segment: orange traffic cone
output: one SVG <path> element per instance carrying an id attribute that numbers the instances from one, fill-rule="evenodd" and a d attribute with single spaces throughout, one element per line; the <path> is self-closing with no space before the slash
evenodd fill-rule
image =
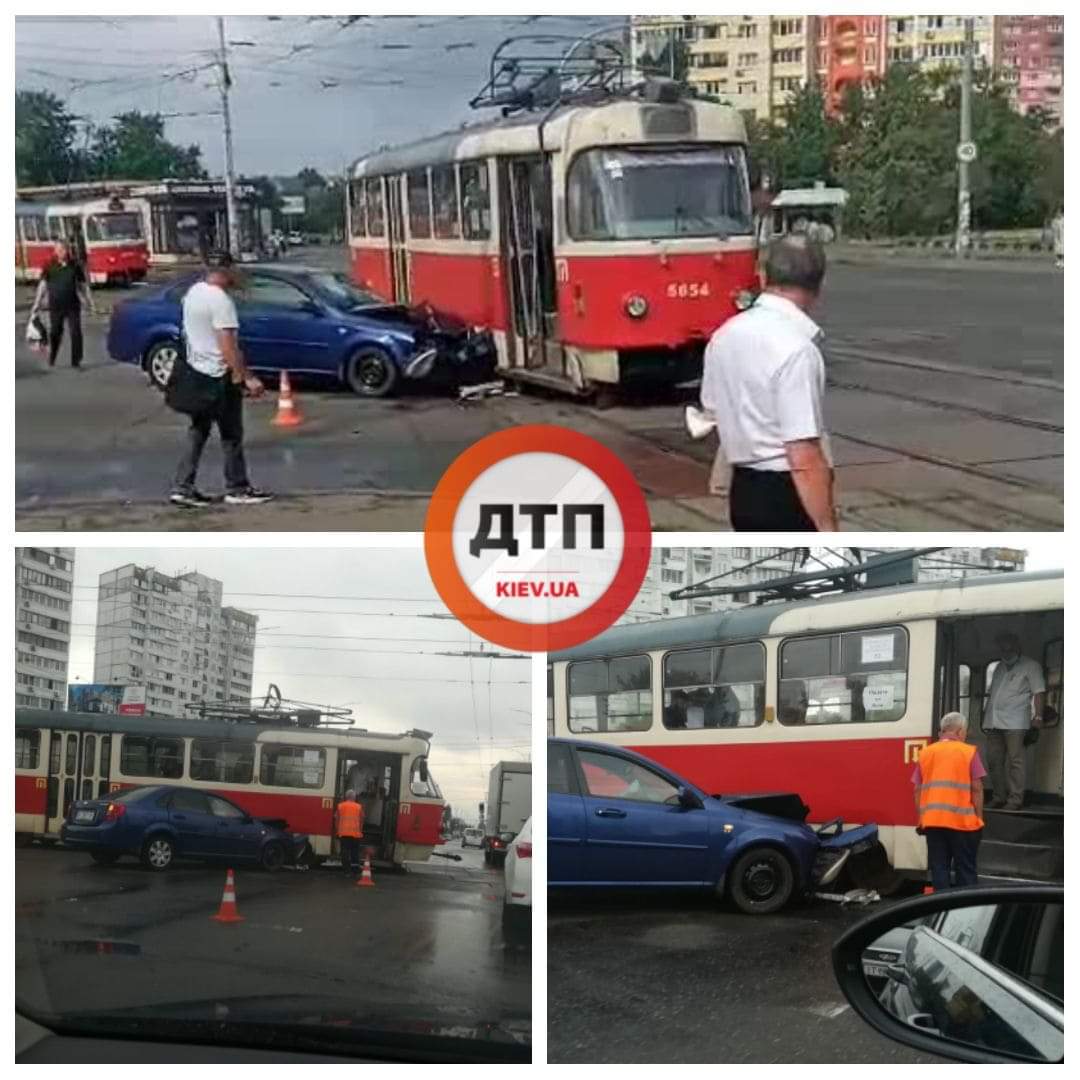
<path id="1" fill-rule="evenodd" d="M 223 923 L 233 923 L 244 921 L 244 917 L 240 916 L 237 911 L 235 890 L 234 873 L 230 868 L 228 871 L 219 912 L 210 918 L 215 921 Z"/>
<path id="2" fill-rule="evenodd" d="M 293 396 L 287 371 L 282 370 L 280 377 L 278 404 L 276 415 L 271 422 L 273 426 L 290 427 L 300 426 L 303 419 Z"/>
<path id="3" fill-rule="evenodd" d="M 359 887 L 374 887 L 375 884 L 372 876 L 370 856 L 370 850 L 365 851 L 365 857 L 361 875 L 357 880 L 355 884 Z"/>
<path id="4" fill-rule="evenodd" d="M 932 885 L 925 885 L 922 891 L 923 895 L 929 895 L 934 893 L 934 889 Z"/>

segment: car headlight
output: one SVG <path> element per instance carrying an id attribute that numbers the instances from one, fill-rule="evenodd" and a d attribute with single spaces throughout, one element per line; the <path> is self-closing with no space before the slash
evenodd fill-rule
<path id="1" fill-rule="evenodd" d="M 625 309 L 627 315 L 634 319 L 642 319 L 648 314 L 648 304 L 645 298 L 639 295 L 633 295 L 626 300 Z"/>

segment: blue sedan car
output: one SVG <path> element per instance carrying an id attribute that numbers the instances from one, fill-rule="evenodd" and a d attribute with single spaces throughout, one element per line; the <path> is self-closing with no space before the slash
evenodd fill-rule
<path id="1" fill-rule="evenodd" d="M 287 831 L 284 821 L 255 819 L 229 799 L 203 791 L 171 785 L 153 785 L 126 789 L 107 798 L 73 801 L 60 833 L 64 846 L 86 850 L 97 863 L 112 864 L 125 855 L 135 856 L 150 870 L 165 871 L 179 858 L 255 863 L 270 871 L 303 860 L 309 848 L 308 836 Z"/>
<path id="2" fill-rule="evenodd" d="M 377 398 L 392 395 L 407 380 L 421 380 L 433 375 L 461 379 L 482 378 L 491 372 L 494 354 L 488 337 L 427 309 L 388 304 L 352 284 L 345 276 L 316 268 L 252 264 L 240 268 L 241 287 L 234 292 L 240 324 L 240 345 L 250 367 L 259 373 L 330 376 L 359 396 Z M 192 274 L 115 305 L 106 345 L 113 360 L 141 366 L 156 387 L 163 389 L 181 349 L 181 305 L 183 296 L 200 275 Z"/>
<path id="3" fill-rule="evenodd" d="M 847 858 L 877 845 L 877 825 L 869 824 L 844 832 L 840 822 L 830 822 L 816 832 L 803 823 L 807 809 L 795 796 L 725 797 L 708 795 L 684 779 L 637 753 L 611 745 L 552 738 L 548 744 L 548 874 L 551 887 L 683 888 L 712 890 L 751 915 L 777 912 L 793 898 L 833 882 Z M 791 818 L 749 809 L 756 804 L 774 808 L 795 807 Z"/>

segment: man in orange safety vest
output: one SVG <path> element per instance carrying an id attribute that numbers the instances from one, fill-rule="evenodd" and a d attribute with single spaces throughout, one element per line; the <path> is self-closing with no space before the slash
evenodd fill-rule
<path id="1" fill-rule="evenodd" d="M 342 802 L 338 804 L 335 816 L 336 832 L 339 839 L 342 867 L 346 874 L 354 875 L 359 874 L 360 844 L 363 833 L 364 819 L 364 809 L 356 799 L 355 790 L 348 789 Z"/>
<path id="2" fill-rule="evenodd" d="M 935 891 L 951 888 L 954 869 L 957 887 L 977 885 L 977 855 L 983 827 L 983 782 L 986 772 L 976 747 L 966 743 L 967 720 L 961 713 L 950 712 L 941 719 L 939 740 L 922 749 L 912 776 L 918 820 L 918 833 L 926 837 L 931 881 Z"/>

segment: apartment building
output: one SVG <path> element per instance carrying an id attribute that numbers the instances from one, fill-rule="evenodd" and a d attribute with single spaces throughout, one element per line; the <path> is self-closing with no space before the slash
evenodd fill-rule
<path id="1" fill-rule="evenodd" d="M 1044 110 L 1054 116 L 1059 127 L 1064 124 L 1064 21 L 1062 15 L 1026 15 L 1022 16 L 997 16 L 997 53 L 999 69 L 1010 85 L 1014 107 L 1023 115 L 1036 108 Z"/>
<path id="2" fill-rule="evenodd" d="M 102 574 L 99 579 L 94 671 L 94 682 L 145 686 L 147 715 L 176 717 L 191 716 L 190 704 L 252 697 L 254 643 L 257 626 L 256 615 L 222 605 L 223 583 L 196 572 L 172 576 L 130 564 Z"/>
<path id="3" fill-rule="evenodd" d="M 15 665 L 16 675 L 15 706 L 60 710 L 66 706 L 68 664 L 70 651 L 75 550 L 71 548 L 27 548 L 15 549 Z"/>

